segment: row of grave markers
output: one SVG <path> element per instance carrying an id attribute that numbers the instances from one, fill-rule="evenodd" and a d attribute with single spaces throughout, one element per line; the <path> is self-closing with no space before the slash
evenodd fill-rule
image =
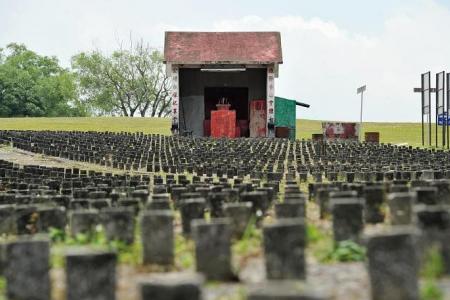
<path id="1" fill-rule="evenodd" d="M 121 147 L 136 149 L 133 140 L 144 149 L 154 149 L 155 156 L 169 156 L 178 151 L 182 159 L 180 166 L 194 162 L 196 155 L 206 159 L 206 170 L 192 168 L 192 178 L 182 174 L 161 176 L 151 172 L 139 175 L 116 174 L 73 169 L 20 166 L 0 161 L 0 208 L 5 232 L 21 235 L 45 232 L 51 227 L 67 227 L 72 235 L 91 231 L 101 223 L 108 239 L 119 239 L 128 243 L 142 242 L 143 248 L 143 263 L 167 265 L 173 264 L 174 211 L 180 212 L 182 233 L 195 242 L 196 270 L 210 280 L 229 281 L 235 278 L 231 265 L 233 238 L 241 235 L 252 216 L 263 230 L 263 244 L 267 282 L 249 290 L 248 298 L 253 300 L 298 297 L 306 299 L 331 299 L 331 296 L 307 287 L 298 290 L 288 284 L 290 280 L 308 280 L 305 260 L 306 236 L 306 204 L 309 199 L 316 202 L 323 218 L 332 217 L 334 238 L 336 242 L 350 240 L 367 244 L 368 265 L 373 299 L 418 299 L 418 266 L 427 245 L 438 244 L 443 254 L 448 253 L 445 242 L 449 235 L 449 213 L 446 205 L 450 204 L 450 165 L 448 152 L 387 145 L 351 143 L 347 144 L 276 141 L 263 139 L 211 141 L 207 139 L 179 139 L 138 135 L 99 134 L 95 143 L 86 143 L 92 135 L 80 133 L 66 133 L 42 135 L 43 140 L 50 137 L 51 142 L 39 144 L 25 138 L 31 135 L 18 132 L 3 132 L 1 138 L 14 137 L 14 142 L 37 151 L 45 150 L 49 143 L 62 152 L 73 153 L 84 147 L 97 151 L 101 149 L 115 149 L 114 159 L 122 160 L 121 154 L 134 153 L 121 151 Z M 49 242 L 36 236 L 36 241 L 25 236 L 6 245 L 6 266 L 7 290 L 11 299 L 47 299 L 51 283 L 42 282 L 48 278 Z M 67 299 L 88 299 L 94 295 L 99 299 L 115 299 L 116 279 L 115 268 L 117 257 L 114 253 L 75 249 L 66 255 L 67 289 Z M 140 292 L 143 299 L 178 299 L 176 295 L 190 295 L 187 299 L 200 299 L 202 283 L 197 276 L 182 278 L 177 274 L 141 283 Z M 221 172 L 223 167 L 214 163 L 223 158 L 246 170 L 242 176 Z M 366 224 L 376 224 L 388 221 L 393 226 L 384 232 L 361 237 Z M 309 187 L 309 195 L 300 191 L 298 181 L 315 180 Z M 276 217 L 272 223 L 263 222 L 263 216 L 273 208 Z M 233 160 L 240 148 L 252 162 Z M 133 232 L 136 225 L 141 226 L 140 240 L 135 242 Z M 258 164 L 262 169 L 248 172 L 248 164 Z M 284 183 L 284 196 L 278 201 L 280 183 Z M 36 260 L 19 253 L 30 253 L 42 259 Z M 386 203 L 389 209 L 389 218 L 385 215 L 382 208 Z M 206 210 L 211 215 L 210 222 L 205 217 Z M 190 148 L 183 150 L 179 143 Z M 445 267 L 450 265 L 444 258 Z M 251 155 L 260 155 L 256 160 Z"/>
<path id="2" fill-rule="evenodd" d="M 231 266 L 231 247 L 233 231 L 240 227 L 232 224 L 247 224 L 251 214 L 261 218 L 273 203 L 276 214 L 276 221 L 263 225 L 263 245 L 268 283 L 264 284 L 262 289 L 250 289 L 248 299 L 281 299 L 293 294 L 292 290 L 282 290 L 270 280 L 306 280 L 307 276 L 304 250 L 307 246 L 306 229 L 306 195 L 301 192 L 296 181 L 286 181 L 283 202 L 276 202 L 276 184 L 265 192 L 259 191 L 241 192 L 235 202 L 229 198 L 218 183 L 209 187 L 206 198 L 200 198 L 201 192 L 189 192 L 185 186 L 172 187 L 161 184 L 155 185 L 150 196 L 142 190 L 144 183 L 136 186 L 134 195 L 137 200 L 147 202 L 140 216 L 141 235 L 144 253 L 143 264 L 172 265 L 174 260 L 173 229 L 173 213 L 170 208 L 170 203 L 179 208 L 183 222 L 183 233 L 195 241 L 196 270 L 208 280 L 231 281 L 234 275 Z M 392 184 L 331 182 L 310 184 L 310 198 L 319 204 L 322 217 L 331 214 L 333 223 L 333 234 L 336 242 L 350 240 L 360 242 L 365 223 L 382 223 L 384 219 L 381 207 L 387 201 L 384 193 L 388 192 L 387 202 L 390 213 L 390 222 L 394 227 L 385 233 L 367 235 L 368 264 L 372 290 L 372 299 L 418 299 L 418 268 L 424 247 L 438 243 L 444 254 L 448 250 L 445 242 L 449 235 L 449 211 L 441 205 L 450 203 L 449 180 L 434 180 L 434 174 L 423 172 L 421 176 L 429 180 L 416 179 L 407 186 L 407 181 L 397 181 Z M 33 237 L 21 235 L 19 239 L 2 245 L 5 252 L 5 274 L 7 281 L 7 291 L 9 299 L 49 299 L 51 285 L 48 272 L 50 247 L 48 239 L 39 235 Z M 113 252 L 80 248 L 69 250 L 65 256 L 66 263 L 67 299 L 115 299 L 117 255 Z M 86 210 L 74 209 L 70 215 L 71 234 L 93 231 L 100 215 L 109 215 L 104 224 L 108 237 L 131 243 L 130 233 L 134 231 L 134 216 L 138 213 L 120 206 L 108 207 L 97 209 L 90 208 Z M 189 297 L 180 299 L 200 299 L 202 280 L 197 275 L 188 277 L 172 274 L 140 283 L 141 299 L 179 299 L 168 296 L 174 293 L 188 293 Z M 23 205 L 11 206 L 11 195 L 15 197 L 38 192 L 56 197 L 60 191 L 54 183 L 37 189 L 29 184 L 26 190 L 23 184 L 20 190 L 6 189 L 6 193 L 0 194 L 2 212 L 9 206 L 19 213 L 13 215 L 17 224 L 31 219 L 23 219 Z M 89 192 L 86 201 L 95 203 L 99 199 L 111 199 L 112 190 L 108 195 L 108 184 L 99 183 L 96 190 Z M 38 218 L 46 218 L 52 226 L 56 215 L 40 213 L 63 208 L 49 207 L 50 203 L 57 198 L 48 197 L 40 200 L 42 209 L 37 209 Z M 304 288 L 293 293 L 311 299 L 332 299 L 326 293 Z M 12 186 L 16 179 L 27 179 L 26 173 L 19 177 L 2 177 L 2 186 Z M 210 221 L 204 220 L 205 209 L 209 209 L 212 217 Z M 243 215 L 227 208 L 241 208 Z M 11 164 L 1 163 L 2 169 L 9 168 Z M 444 260 L 445 266 L 450 266 L 450 261 Z M 97 182 L 103 176 L 97 176 Z M 186 292 L 186 283 L 190 288 Z"/>

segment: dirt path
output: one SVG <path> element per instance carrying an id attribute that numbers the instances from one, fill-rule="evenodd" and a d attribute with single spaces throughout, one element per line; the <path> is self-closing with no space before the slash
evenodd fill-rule
<path id="1" fill-rule="evenodd" d="M 88 163 L 75 161 L 63 158 L 44 155 L 26 151 L 8 146 L 2 145 L 0 143 L 0 160 L 4 160 L 23 165 L 40 165 L 50 167 L 73 168 L 78 168 L 88 170 L 94 170 L 100 172 L 125 173 L 126 171 L 112 168 L 95 164 Z M 132 174 L 142 174 L 148 172 L 136 171 L 128 171 L 126 172 Z"/>

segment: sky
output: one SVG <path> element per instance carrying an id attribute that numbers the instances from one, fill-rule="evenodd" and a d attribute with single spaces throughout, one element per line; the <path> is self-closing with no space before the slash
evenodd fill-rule
<path id="1" fill-rule="evenodd" d="M 118 48 L 121 42 L 127 42 L 129 38 L 142 39 L 153 47 L 163 49 L 165 30 L 206 31 L 281 31 L 284 64 L 280 66 L 280 74 L 275 86 L 277 96 L 294 99 L 311 104 L 311 109 L 297 108 L 297 118 L 328 120 L 358 121 L 360 112 L 360 98 L 355 92 L 358 87 L 365 84 L 367 88 L 364 98 L 363 117 L 365 121 L 421 121 L 420 104 L 420 94 L 413 94 L 413 88 L 420 86 L 420 74 L 428 71 L 432 72 L 433 83 L 435 72 L 450 71 L 450 0 L 276 0 L 230 0 L 226 1 L 200 0 L 167 0 L 163 1 L 145 0 L 120 1 L 116 0 L 0 0 L 0 48 L 11 42 L 18 42 L 41 54 L 57 56 L 63 66 L 70 67 L 70 57 L 82 51 L 98 49 L 108 53 Z"/>

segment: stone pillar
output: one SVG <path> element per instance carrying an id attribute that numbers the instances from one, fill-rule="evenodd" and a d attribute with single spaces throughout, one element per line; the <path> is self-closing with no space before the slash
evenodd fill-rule
<path id="1" fill-rule="evenodd" d="M 14 214 L 15 208 L 14 210 L 14 205 L 6 204 L 2 205 L 0 205 L 0 235 L 2 234 L 11 235 L 15 233 L 16 231 L 16 224 Z"/>
<path id="2" fill-rule="evenodd" d="M 93 299 L 98 300 L 112 300 L 116 299 L 115 295 L 116 285 L 116 265 L 117 257 L 114 252 L 98 250 L 94 250 L 86 248 L 71 249 L 66 255 L 66 286 L 67 300 Z"/>
<path id="3" fill-rule="evenodd" d="M 398 193 L 390 193 L 388 196 L 388 200 L 387 202 L 389 207 L 390 215 L 390 223 L 393 225 L 407 225 L 411 224 L 412 220 L 412 210 L 413 204 L 416 200 L 416 193 L 410 192 L 400 192 Z"/>
<path id="4" fill-rule="evenodd" d="M 81 210 L 77 211 L 72 211 L 70 219 L 70 231 L 73 237 L 79 233 L 88 234 L 92 234 L 94 231 L 98 221 L 98 212 L 95 210 Z"/>
<path id="5" fill-rule="evenodd" d="M 299 219 L 282 219 L 274 223 L 263 227 L 264 246 L 266 270 L 268 279 L 306 279 L 306 268 L 305 255 L 304 251 L 306 246 L 306 228 L 303 220 Z"/>
<path id="6" fill-rule="evenodd" d="M 419 187 L 413 188 L 413 191 L 417 193 L 417 203 L 419 203 L 427 205 L 433 205 L 438 204 L 438 199 L 437 195 L 439 190 L 435 187 L 427 187 L 423 186 L 425 187 Z"/>
<path id="7" fill-rule="evenodd" d="M 252 214 L 252 203 L 248 202 L 241 203 L 228 203 L 224 204 L 224 210 L 225 216 L 231 220 L 233 236 L 237 238 L 241 238 L 247 228 L 250 219 Z"/>
<path id="8" fill-rule="evenodd" d="M 66 211 L 64 207 L 52 207 L 48 208 L 38 208 L 38 214 L 37 227 L 39 232 L 48 232 L 50 228 L 55 228 L 61 230 L 65 230 L 66 224 L 67 224 Z"/>
<path id="9" fill-rule="evenodd" d="M 252 192 L 245 192 L 241 194 L 241 202 L 250 202 L 252 203 L 253 211 L 258 217 L 262 217 L 269 206 L 269 201 L 267 192 L 258 191 L 254 191 Z"/>
<path id="10" fill-rule="evenodd" d="M 227 199 L 227 194 L 223 192 L 210 192 L 208 196 L 208 203 L 211 214 L 211 217 L 215 218 L 219 218 L 224 216 L 223 209 L 223 203 L 225 203 Z"/>
<path id="11" fill-rule="evenodd" d="M 365 223 L 382 223 L 384 220 L 384 215 L 381 210 L 381 207 L 384 202 L 384 188 L 381 186 L 367 186 L 364 188 L 365 202 L 364 210 L 365 218 Z"/>
<path id="12" fill-rule="evenodd" d="M 306 206 L 304 201 L 302 200 L 297 201 L 295 200 L 290 200 L 286 201 L 285 199 L 285 202 L 275 204 L 275 209 L 276 217 L 279 218 L 305 218 L 306 216 Z"/>
<path id="13" fill-rule="evenodd" d="M 173 216 L 172 211 L 156 210 L 147 211 L 142 214 L 141 221 L 141 239 L 143 250 L 143 264 L 149 264 L 172 265 L 174 261 L 174 239 Z"/>
<path id="14" fill-rule="evenodd" d="M 206 206 L 206 202 L 204 198 L 198 198 L 196 199 L 191 199 L 183 200 L 180 204 L 180 210 L 182 222 L 182 230 L 184 235 L 189 236 L 191 232 L 191 221 L 195 219 L 203 219 L 205 211 Z"/>
<path id="15" fill-rule="evenodd" d="M 357 242 L 359 241 L 359 237 L 364 227 L 363 212 L 363 199 L 359 198 L 354 198 L 344 199 L 338 198 L 337 201 L 332 201 L 333 228 L 334 240 L 338 242 L 346 240 L 351 240 Z"/>
<path id="16" fill-rule="evenodd" d="M 25 237 L 6 245 L 6 268 L 5 275 L 7 284 L 6 288 L 6 292 L 8 299 L 21 300 L 50 300 L 51 296 L 51 292 L 49 272 L 50 267 L 49 262 L 50 242 L 45 238 L 37 237 L 35 238 Z"/>
<path id="17" fill-rule="evenodd" d="M 202 291 L 201 286 L 204 280 L 202 276 L 196 274 L 174 273 L 168 273 L 166 274 L 153 276 L 149 279 L 139 282 L 140 300 L 202 300 Z"/>
<path id="18" fill-rule="evenodd" d="M 318 188 L 316 192 L 315 193 L 315 198 L 316 202 L 319 206 L 320 212 L 320 218 L 322 219 L 327 215 L 329 215 L 330 211 L 329 196 L 329 192 L 330 194 L 329 188 L 325 187 L 321 188 Z"/>
<path id="19" fill-rule="evenodd" d="M 123 242 L 127 244 L 132 244 L 134 241 L 134 235 L 135 227 L 134 212 L 132 208 L 122 207 L 115 208 L 109 208 L 103 209 L 100 213 L 100 218 L 105 232 L 106 238 L 110 241 L 118 240 Z"/>
<path id="20" fill-rule="evenodd" d="M 192 220 L 193 232 L 193 236 L 195 244 L 196 267 L 197 271 L 204 274 L 208 280 L 217 280 L 224 281 L 232 279 L 231 262 L 231 225 L 228 219 L 214 219 L 210 222 L 203 220 Z"/>
<path id="21" fill-rule="evenodd" d="M 403 299 L 414 300 L 419 299 L 418 280 L 418 267 L 417 254 L 415 248 L 414 236 L 415 234 L 411 229 L 400 228 L 394 229 L 389 233 L 372 235 L 368 237 L 367 250 L 368 264 L 368 268 L 371 286 L 372 300 L 394 300 Z"/>

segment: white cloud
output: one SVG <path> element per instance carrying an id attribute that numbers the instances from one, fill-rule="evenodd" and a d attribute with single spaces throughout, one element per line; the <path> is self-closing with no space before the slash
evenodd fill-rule
<path id="1" fill-rule="evenodd" d="M 447 36 L 450 25 L 450 11 L 431 1 L 425 1 L 419 6 L 405 8 L 402 13 L 386 19 L 383 30 L 375 36 L 369 36 L 359 33 L 357 29 L 348 30 L 339 27 L 335 23 L 317 18 L 305 19 L 300 16 L 285 16 L 266 18 L 251 16 L 236 20 L 223 20 L 214 24 L 214 30 L 226 31 L 231 30 L 272 30 L 281 31 L 284 61 L 280 69 L 280 77 L 277 81 L 277 95 L 294 98 L 311 104 L 311 109 L 298 109 L 298 117 L 303 118 L 342 120 L 359 120 L 359 98 L 356 94 L 356 87 L 367 83 L 368 89 L 365 99 L 364 119 L 372 121 L 420 121 L 420 96 L 412 93 L 412 89 L 420 83 L 420 73 L 430 70 L 435 73 L 444 70 L 450 71 L 450 41 Z"/>
<path id="2" fill-rule="evenodd" d="M 318 17 L 306 18 L 292 11 L 292 15 L 281 15 L 269 17 L 254 15 L 233 19 L 219 19 L 213 24 L 217 7 L 207 12 L 192 8 L 192 3 L 179 0 L 173 9 L 173 1 L 162 2 L 156 6 L 148 1 L 134 1 L 134 5 L 126 5 L 121 1 L 94 0 L 88 1 L 29 0 L 19 1 L 0 1 L 0 48 L 12 41 L 25 43 L 28 47 L 42 54 L 58 56 L 67 67 L 70 57 L 80 51 L 87 51 L 96 48 L 108 52 L 118 48 L 118 41 L 127 41 L 131 32 L 134 38 L 142 38 L 152 46 L 163 48 L 164 30 L 234 30 L 239 31 L 266 30 L 281 31 L 284 61 L 280 69 L 280 77 L 277 81 L 277 95 L 300 100 L 312 104 L 311 109 L 298 109 L 298 117 L 305 118 L 339 120 L 359 120 L 359 100 L 355 89 L 362 84 L 367 84 L 368 90 L 365 100 L 365 119 L 375 121 L 420 121 L 420 96 L 412 93 L 412 88 L 419 85 L 420 73 L 430 70 L 435 73 L 443 70 L 450 71 L 450 41 L 449 37 L 450 15 L 449 9 L 431 0 L 404 1 L 396 13 L 386 17 L 382 28 L 375 34 L 369 35 L 358 28 L 344 28 L 333 20 Z M 252 8 L 252 13 L 261 13 Z"/>

